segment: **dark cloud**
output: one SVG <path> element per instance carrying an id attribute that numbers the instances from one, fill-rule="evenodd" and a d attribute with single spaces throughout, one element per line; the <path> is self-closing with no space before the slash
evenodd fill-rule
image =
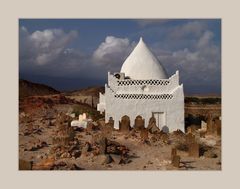
<path id="1" fill-rule="evenodd" d="M 64 78 L 76 78 L 74 77 L 89 79 L 93 84 L 95 80 L 101 81 L 106 79 L 108 71 L 114 72 L 120 70 L 121 66 L 125 59 L 130 53 L 136 44 L 131 38 L 137 38 L 127 36 L 123 38 L 109 35 L 101 42 L 96 46 L 94 51 L 86 53 L 78 48 L 71 47 L 72 42 L 80 38 L 78 31 L 73 31 L 65 32 L 59 29 L 48 29 L 31 33 L 25 28 L 21 26 L 20 31 L 19 52 L 20 72 L 29 73 L 37 75 L 41 74 Z M 150 39 L 150 43 L 146 42 L 164 66 L 170 75 L 179 69 L 181 80 L 185 86 L 205 86 L 209 91 L 210 86 L 214 86 L 221 87 L 221 55 L 220 44 L 216 43 L 214 30 L 212 31 L 206 21 L 189 21 L 176 25 L 170 25 L 163 27 L 158 26 L 170 21 L 168 20 L 138 20 L 140 26 L 149 26 L 134 34 L 136 36 L 146 36 L 146 39 Z"/>
<path id="2" fill-rule="evenodd" d="M 184 31 L 187 30 L 188 34 L 195 33 L 197 30 L 202 32 L 195 34 L 195 43 L 191 44 L 187 47 L 180 49 L 171 51 L 162 49 L 161 47 L 162 43 L 160 42 L 156 42 L 153 48 L 150 44 L 149 46 L 164 66 L 169 74 L 172 75 L 177 70 L 179 70 L 181 79 L 185 84 L 194 85 L 192 84 L 199 85 L 211 85 L 215 84 L 219 85 L 221 78 L 221 70 L 220 47 L 214 44 L 213 40 L 214 36 L 213 32 L 208 30 L 200 29 L 200 25 L 196 23 L 187 23 L 187 24 L 178 29 L 183 33 L 182 36 L 183 38 Z M 119 71 L 124 60 L 131 50 L 133 46 L 128 39 L 122 39 L 111 36 L 106 38 L 105 42 L 103 42 L 93 54 L 95 60 L 99 65 L 104 66 L 111 70 L 117 67 Z M 175 35 L 176 28 L 172 28 L 174 29 L 167 35 L 171 36 Z M 188 41 L 187 37 L 185 41 Z"/>
<path id="3" fill-rule="evenodd" d="M 75 74 L 82 69 L 87 66 L 87 60 L 89 59 L 89 55 L 86 54 L 78 49 L 68 48 L 71 44 L 78 36 L 78 31 L 71 31 L 66 34 L 63 30 L 57 29 L 48 29 L 41 31 L 36 31 L 30 34 L 25 27 L 21 27 L 20 30 L 19 55 L 20 71 L 34 73 L 39 74 L 43 74 L 55 76 L 65 76 L 68 74 Z"/>
<path id="4" fill-rule="evenodd" d="M 219 85 L 221 81 L 221 60 L 220 47 L 214 44 L 213 40 L 214 34 L 210 31 L 205 31 L 199 38 L 197 42 L 190 48 L 192 49 L 186 48 L 175 51 L 169 51 L 164 54 L 161 53 L 161 49 L 155 49 L 155 53 L 170 73 L 174 73 L 176 69 L 180 70 L 180 75 L 183 82 L 190 85 L 201 85 L 203 84 L 208 85 L 212 85 L 214 84 Z"/>
<path id="5" fill-rule="evenodd" d="M 144 27 L 154 25 L 158 24 L 156 25 L 161 25 L 169 22 L 173 20 L 171 19 L 140 19 L 136 21 L 139 26 Z"/>

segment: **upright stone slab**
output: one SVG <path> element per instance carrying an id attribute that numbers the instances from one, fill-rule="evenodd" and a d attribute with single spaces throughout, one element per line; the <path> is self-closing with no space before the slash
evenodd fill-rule
<path id="1" fill-rule="evenodd" d="M 105 154 L 106 153 L 107 145 L 107 138 L 103 137 L 102 137 L 99 142 L 99 154 Z"/>
<path id="2" fill-rule="evenodd" d="M 102 132 L 103 136 L 107 137 L 105 138 L 110 138 L 112 136 L 113 128 L 110 124 L 109 126 L 109 123 L 107 123 L 104 128 L 103 130 L 102 128 Z"/>
<path id="3" fill-rule="evenodd" d="M 145 123 L 144 118 L 143 120 L 141 116 L 137 116 L 135 120 L 134 128 L 137 130 L 140 130 L 145 128 L 144 125 L 144 121 Z"/>
<path id="4" fill-rule="evenodd" d="M 157 126 L 156 123 L 156 119 L 153 117 L 152 116 L 149 120 L 149 123 L 147 128 L 149 131 L 149 132 L 153 134 L 153 133 L 157 133 L 161 131 L 160 130 Z"/>
<path id="5" fill-rule="evenodd" d="M 195 137 L 192 133 L 188 133 L 185 137 L 186 143 L 188 145 L 194 143 L 195 143 Z"/>
<path id="6" fill-rule="evenodd" d="M 125 115 L 125 116 L 122 117 L 120 124 L 120 131 L 126 133 L 128 133 L 130 129 L 130 121 L 129 117 Z"/>
<path id="7" fill-rule="evenodd" d="M 177 154 L 177 149 L 176 148 L 172 148 L 171 153 L 171 160 L 173 161 L 174 156 L 178 155 Z"/>
<path id="8" fill-rule="evenodd" d="M 192 157 L 198 158 L 199 156 L 199 144 L 195 142 L 196 143 L 193 143 L 189 144 L 189 156 Z"/>
<path id="9" fill-rule="evenodd" d="M 208 114 L 207 125 L 207 133 L 209 134 L 213 134 L 214 132 L 214 124 L 213 119 L 211 114 Z"/>
<path id="10" fill-rule="evenodd" d="M 55 126 L 57 127 L 56 133 L 53 135 L 52 136 L 52 144 L 54 145 L 58 145 L 65 146 L 69 145 L 69 142 L 74 140 L 75 133 L 74 132 L 73 128 L 66 123 L 59 123 Z"/>
<path id="11" fill-rule="evenodd" d="M 114 128 L 114 121 L 112 117 L 110 117 L 108 123 L 109 126 L 113 128 Z"/>
<path id="12" fill-rule="evenodd" d="M 217 136 L 221 136 L 221 120 L 217 119 L 213 122 L 215 123 L 216 132 L 215 132 Z"/>
<path id="13" fill-rule="evenodd" d="M 222 130 L 220 125 L 219 127 L 218 125 L 217 130 L 217 136 L 221 136 L 221 130 Z"/>
<path id="14" fill-rule="evenodd" d="M 27 161 L 25 160 L 19 159 L 19 170 L 32 170 L 32 162 L 31 161 Z"/>
<path id="15" fill-rule="evenodd" d="M 179 168 L 180 164 L 180 156 L 178 155 L 174 155 L 172 159 L 172 165 L 175 167 Z"/>
<path id="16" fill-rule="evenodd" d="M 206 131 L 207 129 L 207 123 L 205 121 L 201 120 L 201 129 Z"/>

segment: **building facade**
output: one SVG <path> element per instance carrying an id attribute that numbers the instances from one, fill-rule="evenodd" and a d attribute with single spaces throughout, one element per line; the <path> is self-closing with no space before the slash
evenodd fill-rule
<path id="1" fill-rule="evenodd" d="M 114 121 L 114 128 L 119 129 L 119 122 L 124 115 L 126 115 L 130 118 L 131 126 L 133 126 L 137 116 L 141 116 L 145 122 L 145 127 L 148 126 L 149 119 L 153 116 L 155 117 L 157 126 L 166 132 L 173 131 L 179 129 L 184 131 L 184 101 L 183 84 L 179 85 L 179 73 L 177 70 L 175 74 L 168 78 L 167 73 L 156 57 L 155 57 L 141 38 L 138 44 L 122 65 L 121 71 L 118 73 L 112 73 L 108 72 L 108 82 L 105 86 L 105 94 L 100 93 L 100 99 L 97 108 L 101 113 L 105 111 L 105 120 L 107 123 L 111 116 Z"/>

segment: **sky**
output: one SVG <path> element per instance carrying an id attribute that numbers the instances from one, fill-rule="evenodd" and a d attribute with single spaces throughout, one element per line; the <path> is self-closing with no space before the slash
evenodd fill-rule
<path id="1" fill-rule="evenodd" d="M 179 69 L 180 81 L 184 86 L 184 90 L 186 94 L 221 94 L 221 19 L 19 19 L 19 78 L 49 85 L 61 91 L 72 90 L 93 86 L 103 86 L 107 81 L 107 72 L 119 72 L 124 61 L 134 48 L 142 36 L 147 45 L 159 60 L 166 70 L 169 77 Z"/>

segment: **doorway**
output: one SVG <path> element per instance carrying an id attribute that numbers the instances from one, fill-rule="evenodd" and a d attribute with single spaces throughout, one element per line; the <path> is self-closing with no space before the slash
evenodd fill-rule
<path id="1" fill-rule="evenodd" d="M 166 127 L 166 116 L 165 112 L 152 112 L 152 116 L 156 119 L 156 124 L 159 129 L 162 129 L 165 125 Z"/>

